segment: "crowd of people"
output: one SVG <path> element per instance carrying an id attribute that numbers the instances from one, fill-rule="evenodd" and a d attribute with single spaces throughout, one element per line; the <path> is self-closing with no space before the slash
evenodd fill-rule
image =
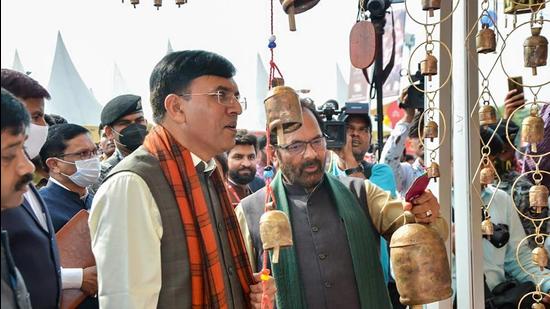
<path id="1" fill-rule="evenodd" d="M 284 133 L 284 144 L 277 142 L 281 135 L 237 130 L 238 117 L 248 105 L 233 77 L 237 71 L 225 57 L 199 49 L 169 53 L 154 67 L 150 77 L 150 100 L 155 125 L 149 124 L 144 116 L 141 96 L 130 94 L 117 96 L 104 105 L 101 115 L 99 143 L 94 143 L 90 131 L 80 124 L 69 123 L 60 115 L 47 115 L 44 111 L 50 96 L 47 90 L 28 75 L 8 69 L 1 69 L 2 139 L 2 308 L 60 308 L 64 290 L 80 290 L 87 296 L 78 308 L 261 308 L 262 302 L 282 309 L 311 308 L 406 308 L 400 302 L 387 246 L 393 233 L 404 224 L 404 212 L 412 212 L 417 222 L 429 225 L 445 240 L 454 224 L 441 218 L 438 200 L 428 189 L 411 201 L 403 201 L 414 180 L 425 173 L 420 113 L 411 107 L 387 138 L 379 162 L 366 161 L 371 146 L 372 122 L 368 114 L 342 114 L 339 120 L 345 123 L 347 136 L 344 147 L 328 150 L 323 121 L 310 98 L 299 99 L 304 122 L 296 131 Z M 495 227 L 503 236 L 483 239 L 486 308 L 510 308 L 538 283 L 543 291 L 550 291 L 550 280 L 539 282 L 521 270 L 515 258 L 517 245 L 534 227 L 514 210 L 514 202 L 524 212 L 541 219 L 549 215 L 547 207 L 538 215 L 529 207 L 530 178 L 522 179 L 511 193 L 511 184 L 521 172 L 535 169 L 535 163 L 518 155 L 507 142 L 502 126 L 481 127 L 482 140 L 491 147 L 491 159 L 503 181 L 481 186 L 485 204 L 494 196 L 489 214 Z M 267 181 L 270 185 L 278 208 L 289 217 L 294 246 L 284 249 L 278 263 L 269 263 L 270 275 L 263 273 L 265 256 L 259 221 L 266 208 Z M 56 234 L 82 210 L 88 211 L 89 246 L 96 265 L 76 269 L 61 265 Z M 518 252 L 525 268 L 544 279 L 550 277 L 550 270 L 531 263 L 531 251 L 537 243 L 523 243 Z M 540 111 L 545 123 L 545 139 L 538 147 L 540 154 L 550 150 L 550 108 L 546 106 Z M 522 94 L 511 91 L 505 100 L 505 119 L 525 101 Z M 546 156 L 536 163 L 540 169 L 550 171 L 550 158 Z M 410 143 L 414 152 L 406 154 L 405 143 Z M 550 179 L 546 174 L 541 182 L 548 187 Z M 405 90 L 399 100 L 407 101 Z M 512 136 L 519 130 L 512 125 Z"/>

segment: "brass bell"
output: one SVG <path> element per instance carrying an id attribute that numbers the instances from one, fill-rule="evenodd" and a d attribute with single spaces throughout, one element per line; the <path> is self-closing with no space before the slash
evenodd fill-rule
<path id="1" fill-rule="evenodd" d="M 412 306 L 430 303 L 449 298 L 452 294 L 450 269 L 444 242 L 436 231 L 427 225 L 415 223 L 415 218 L 413 214 L 407 211 L 404 214 L 408 224 L 403 225 L 393 233 L 390 243 L 390 256 L 397 286 L 400 296 L 400 303 Z"/>
<path id="2" fill-rule="evenodd" d="M 162 5 L 162 0 L 154 0 L 154 5 L 157 9 L 158 11 L 159 9 Z"/>
<path id="3" fill-rule="evenodd" d="M 544 185 L 538 184 L 532 186 L 529 191 L 529 204 L 531 208 L 535 208 L 535 212 L 538 214 L 541 214 L 543 208 L 548 207 L 548 203 L 549 191 L 547 187 Z"/>
<path id="4" fill-rule="evenodd" d="M 280 0 L 284 11 L 288 14 L 289 20 L 289 25 L 290 31 L 296 31 L 295 19 L 294 15 L 304 12 L 310 9 L 316 5 L 320 0 Z"/>
<path id="5" fill-rule="evenodd" d="M 532 27 L 531 30 L 532 35 L 525 40 L 524 45 L 524 67 L 532 67 L 532 73 L 535 77 L 537 74 L 537 67 L 541 66 L 545 66 L 547 64 L 548 50 L 548 41 L 545 37 L 540 35 L 542 27 Z"/>
<path id="6" fill-rule="evenodd" d="M 267 97 L 264 101 L 268 127 L 270 131 L 277 130 L 278 145 L 281 145 L 285 143 L 284 138 L 284 133 L 290 133 L 300 128 L 303 122 L 302 111 L 298 95 L 291 87 L 285 86 L 278 86 L 271 89 Z"/>
<path id="7" fill-rule="evenodd" d="M 440 177 L 440 173 L 439 166 L 436 162 L 432 162 L 430 166 L 427 168 L 427 172 L 428 178 L 433 179 L 434 179 L 434 182 L 437 182 L 437 178 Z"/>
<path id="8" fill-rule="evenodd" d="M 549 257 L 548 258 L 548 253 L 544 247 L 540 246 L 538 246 L 532 250 L 532 259 L 533 263 L 539 266 L 541 271 L 543 271 L 546 266 L 548 265 L 548 261 Z"/>
<path id="9" fill-rule="evenodd" d="M 482 22 L 482 28 L 476 36 L 476 42 L 477 52 L 485 54 L 488 53 L 496 51 L 496 35 L 493 30 L 489 28 L 488 24 Z"/>
<path id="10" fill-rule="evenodd" d="M 533 309 L 546 309 L 546 306 L 543 304 L 539 302 L 535 303 L 533 303 L 531 307 Z"/>
<path id="11" fill-rule="evenodd" d="M 495 178 L 496 174 L 494 169 L 490 167 L 485 167 L 481 169 L 480 174 L 480 183 L 483 185 L 487 185 L 492 184 Z"/>
<path id="12" fill-rule="evenodd" d="M 427 52 L 426 57 L 425 59 L 421 61 L 421 74 L 424 76 L 428 76 L 428 80 L 430 81 L 432 80 L 431 76 L 437 75 L 437 70 L 438 62 L 437 57 L 433 56 L 431 52 Z"/>
<path id="13" fill-rule="evenodd" d="M 494 233 L 494 227 L 491 221 L 489 216 L 488 215 L 486 219 L 482 221 L 481 225 L 482 235 L 485 236 L 490 240 L 491 237 Z"/>
<path id="14" fill-rule="evenodd" d="M 531 108 L 529 116 L 525 117 L 522 122 L 521 137 L 522 142 L 529 143 L 531 144 L 531 151 L 537 153 L 537 148 L 536 144 L 541 142 L 545 136 L 543 136 L 544 130 L 544 123 L 542 119 L 538 114 L 538 108 Z"/>
<path id="15" fill-rule="evenodd" d="M 176 1 L 176 6 L 177 4 L 179 8 L 180 6 L 187 3 L 187 0 L 176 0 L 175 3 Z"/>
<path id="16" fill-rule="evenodd" d="M 492 106 L 487 104 L 488 105 L 482 105 L 479 110 L 479 117 L 480 125 L 484 126 L 489 125 L 495 124 L 498 122 L 496 109 Z"/>
<path id="17" fill-rule="evenodd" d="M 424 138 L 430 138 L 430 142 L 431 140 L 433 143 L 433 139 L 438 137 L 438 125 L 435 121 L 431 120 L 425 125 L 424 130 Z"/>
<path id="18" fill-rule="evenodd" d="M 425 11 L 429 11 L 429 16 L 432 17 L 434 16 L 433 10 L 439 10 L 441 6 L 441 0 L 422 0 L 422 9 Z"/>
<path id="19" fill-rule="evenodd" d="M 137 7 L 135 6 L 141 2 L 138 0 L 130 0 L 130 2 L 133 6 L 135 8 Z"/>
<path id="20" fill-rule="evenodd" d="M 293 245 L 291 228 L 288 216 L 283 212 L 279 210 L 272 210 L 264 213 L 260 219 L 260 235 L 264 250 L 268 250 L 273 249 L 272 259 L 272 263 L 278 263 L 279 255 L 279 249 L 285 247 L 291 246 Z"/>
<path id="21" fill-rule="evenodd" d="M 504 14 L 516 14 L 531 13 L 545 7 L 545 0 L 504 0 Z"/>

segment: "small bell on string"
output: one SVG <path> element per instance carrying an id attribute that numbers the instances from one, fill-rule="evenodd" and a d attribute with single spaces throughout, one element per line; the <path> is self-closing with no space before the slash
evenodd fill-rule
<path id="1" fill-rule="evenodd" d="M 547 307 L 543 304 L 539 302 L 535 303 L 533 303 L 531 307 L 533 309 L 547 309 Z"/>
<path id="2" fill-rule="evenodd" d="M 539 266 L 541 271 L 543 271 L 546 266 L 548 265 L 548 261 L 549 257 L 548 258 L 548 253 L 544 247 L 543 246 L 539 246 L 532 250 L 532 259 L 533 263 Z"/>
<path id="3" fill-rule="evenodd" d="M 180 6 L 187 3 L 187 0 L 176 0 L 175 3 L 176 1 L 176 6 L 177 4 L 179 8 Z"/>
<path id="4" fill-rule="evenodd" d="M 437 138 L 438 136 L 438 125 L 435 121 L 431 120 L 425 125 L 424 130 L 424 138 L 430 138 L 430 142 L 431 140 L 433 143 L 434 138 Z"/>
<path id="5" fill-rule="evenodd" d="M 154 0 L 154 6 L 155 6 L 158 11 L 159 9 L 162 5 L 162 0 Z"/>
<path id="6" fill-rule="evenodd" d="M 440 177 L 440 173 L 439 166 L 436 162 L 432 162 L 430 166 L 427 168 L 427 172 L 428 178 L 433 179 L 434 179 L 434 182 L 437 182 L 437 178 Z"/>
<path id="7" fill-rule="evenodd" d="M 286 133 L 290 133 L 300 128 L 303 122 L 301 105 L 298 95 L 291 87 L 285 86 L 278 86 L 271 89 L 267 97 L 264 101 L 269 131 L 277 130 L 277 143 L 281 145 L 285 144 L 284 135 Z"/>
<path id="8" fill-rule="evenodd" d="M 491 221 L 490 220 L 490 216 L 486 216 L 486 219 L 482 221 L 481 225 L 482 235 L 487 237 L 487 238 L 489 241 L 491 237 L 494 233 L 494 227 Z"/>
<path id="9" fill-rule="evenodd" d="M 284 212 L 277 210 L 272 210 L 264 213 L 260 219 L 260 235 L 264 250 L 268 250 L 273 249 L 272 256 L 272 263 L 278 263 L 279 257 L 279 252 L 280 248 L 291 246 L 293 245 L 291 228 L 288 216 Z"/>
<path id="10" fill-rule="evenodd" d="M 432 80 L 432 76 L 437 75 L 438 71 L 437 72 L 438 61 L 436 57 L 432 55 L 433 54 L 429 51 L 426 55 L 425 59 L 421 61 L 421 74 L 424 76 L 428 76 L 428 80 L 430 81 Z"/>
<path id="11" fill-rule="evenodd" d="M 538 114 L 538 108 L 534 107 L 530 111 L 530 115 L 524 118 L 522 122 L 521 137 L 522 142 L 529 143 L 531 144 L 531 151 L 535 153 L 537 152 L 537 148 L 536 144 L 541 142 L 544 138 L 543 134 L 544 132 L 544 123 L 542 119 Z"/>
<path id="12" fill-rule="evenodd" d="M 494 169 L 490 167 L 486 166 L 487 167 L 482 168 L 480 172 L 480 183 L 483 185 L 487 185 L 492 184 L 494 180 L 496 175 Z"/>
<path id="13" fill-rule="evenodd" d="M 543 208 L 548 208 L 549 189 L 544 185 L 538 184 L 532 186 L 529 191 L 529 203 L 530 207 L 535 209 L 535 214 L 541 214 Z"/>
<path id="14" fill-rule="evenodd" d="M 485 126 L 495 124 L 499 121 L 497 121 L 496 109 L 492 106 L 488 104 L 486 105 L 482 105 L 479 110 L 479 117 L 480 125 Z"/>
<path id="15" fill-rule="evenodd" d="M 537 67 L 544 66 L 547 64 L 548 50 L 548 41 L 545 37 L 540 35 L 542 27 L 532 27 L 531 30 L 532 35 L 525 40 L 524 45 L 524 67 L 532 67 L 532 73 L 535 77 L 537 74 Z"/>
<path id="16" fill-rule="evenodd" d="M 439 10 L 441 7 L 441 0 L 422 0 L 422 9 L 429 12 L 429 16 L 432 17 L 434 16 L 434 10 Z"/>
<path id="17" fill-rule="evenodd" d="M 320 0 L 280 0 L 284 11 L 288 14 L 289 20 L 289 25 L 290 31 L 296 31 L 295 15 L 306 11 L 310 9 L 316 5 Z"/>
<path id="18" fill-rule="evenodd" d="M 496 35 L 494 31 L 490 29 L 487 23 L 482 23 L 482 28 L 476 36 L 476 41 L 477 53 L 482 53 L 484 54 L 496 51 Z"/>
<path id="19" fill-rule="evenodd" d="M 135 6 L 141 2 L 138 0 L 130 0 L 130 2 L 133 6 L 135 8 L 137 7 Z"/>

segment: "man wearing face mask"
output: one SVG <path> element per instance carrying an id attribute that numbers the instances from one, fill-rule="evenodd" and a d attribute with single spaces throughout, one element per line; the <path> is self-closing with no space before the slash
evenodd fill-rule
<path id="1" fill-rule="evenodd" d="M 101 171 L 98 183 L 89 188 L 92 193 L 95 193 L 103 181 L 109 173 L 120 161 L 142 145 L 144 139 L 147 134 L 147 121 L 144 117 L 142 108 L 141 97 L 130 94 L 124 94 L 116 97 L 107 103 L 104 107 L 101 114 L 101 125 L 104 126 L 104 131 L 107 139 L 114 141 L 116 149 L 114 153 L 107 159 L 101 162 Z"/>

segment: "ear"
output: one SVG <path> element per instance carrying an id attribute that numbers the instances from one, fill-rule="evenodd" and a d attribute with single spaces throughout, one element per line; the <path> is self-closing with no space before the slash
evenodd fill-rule
<path id="1" fill-rule="evenodd" d="M 57 160 L 54 158 L 47 158 L 45 162 L 50 172 L 56 173 L 60 173 L 60 170 L 58 166 L 58 160 Z"/>
<path id="2" fill-rule="evenodd" d="M 166 115 L 175 122 L 179 124 L 183 124 L 186 123 L 186 115 L 184 109 L 184 98 L 174 94 L 171 94 L 166 97 L 164 102 L 164 106 L 166 110 Z"/>
<path id="3" fill-rule="evenodd" d="M 272 165 L 274 166 L 278 165 L 279 157 L 279 152 L 271 145 L 266 145 L 266 152 L 270 152 L 271 160 Z"/>
<path id="4" fill-rule="evenodd" d="M 108 126 L 105 126 L 104 130 L 105 134 L 105 136 L 106 136 L 108 140 L 113 140 L 114 138 L 114 133 L 112 127 Z"/>

